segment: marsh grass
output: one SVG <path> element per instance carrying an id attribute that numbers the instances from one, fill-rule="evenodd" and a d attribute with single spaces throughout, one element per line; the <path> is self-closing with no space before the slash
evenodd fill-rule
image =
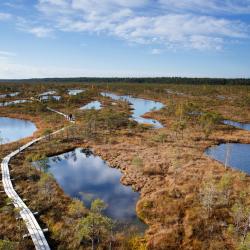
<path id="1" fill-rule="evenodd" d="M 250 132 L 234 129 L 230 129 L 225 125 L 213 124 L 211 133 L 207 139 L 200 123 L 200 116 L 190 116 L 190 112 L 216 113 L 229 119 L 243 121 L 250 121 L 249 86 L 225 86 L 170 84 L 135 84 L 119 83 L 90 85 L 75 83 L 44 83 L 34 85 L 22 84 L 17 86 L 13 84 L 3 84 L 7 91 L 20 91 L 20 97 L 28 98 L 54 88 L 62 97 L 62 101 L 30 105 L 25 104 L 9 107 L 0 108 L 0 115 L 30 119 L 36 123 L 39 129 L 35 136 L 41 135 L 48 128 L 54 130 L 69 125 L 63 118 L 46 110 L 44 106 L 48 105 L 61 111 L 74 114 L 77 122 L 72 128 L 47 140 L 41 141 L 26 152 L 13 159 L 11 163 L 12 175 L 16 180 L 14 184 L 21 197 L 29 199 L 27 203 L 30 208 L 41 212 L 39 220 L 50 229 L 49 240 L 54 248 L 81 249 L 76 238 L 72 225 L 77 225 L 77 216 L 71 213 L 76 202 L 65 195 L 55 181 L 48 178 L 51 194 L 44 192 L 44 178 L 39 171 L 30 167 L 30 162 L 36 154 L 47 157 L 68 151 L 78 147 L 93 148 L 96 153 L 123 172 L 122 183 L 129 185 L 141 193 L 141 198 L 137 204 L 137 215 L 150 226 L 143 238 L 132 234 L 128 237 L 120 232 L 116 234 L 115 249 L 145 249 L 146 245 L 150 249 L 236 249 L 239 244 L 248 246 L 248 235 L 242 243 L 243 234 L 236 233 L 233 211 L 234 205 L 239 203 L 239 198 L 244 207 L 249 207 L 249 176 L 227 168 L 203 155 L 206 148 L 224 141 L 233 141 L 250 143 Z M 105 90 L 123 94 L 129 94 L 162 102 L 167 105 L 164 109 L 146 114 L 151 118 L 158 120 L 166 126 L 157 132 L 148 127 L 131 122 L 129 118 L 131 111 L 127 103 L 122 102 L 112 105 L 112 101 L 98 94 Z M 0 239 L 7 237 L 14 242 L 20 242 L 13 208 L 6 206 L 6 195 L 0 192 Z M 77 109 L 92 100 L 100 100 L 104 108 L 99 112 L 82 112 Z M 201 195 L 207 199 L 214 189 L 209 188 L 207 175 L 215 187 L 215 196 L 216 204 L 208 209 L 207 202 L 201 201 Z M 29 140 L 25 139 L 20 142 L 1 146 L 1 158 Z M 66 93 L 67 88 L 84 88 L 88 91 L 71 98 Z M 177 131 L 180 135 L 175 137 L 174 123 L 185 120 L 185 129 Z M 32 242 L 28 240 L 24 244 L 22 249 L 30 249 Z M 241 197 L 243 191 L 248 195 Z M 169 88 L 173 93 L 165 92 Z M 223 96 L 223 100 L 216 97 Z M 226 173 L 230 178 L 224 177 Z M 84 212 L 88 213 L 85 207 Z M 233 182 L 228 181 L 232 178 Z"/>

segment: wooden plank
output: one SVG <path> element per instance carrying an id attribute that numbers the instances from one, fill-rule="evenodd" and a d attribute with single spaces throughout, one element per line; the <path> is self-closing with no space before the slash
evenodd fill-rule
<path id="1" fill-rule="evenodd" d="M 14 189 L 12 184 L 12 180 L 10 176 L 9 166 L 9 162 L 11 159 L 37 142 L 45 138 L 45 136 L 41 137 L 33 140 L 22 146 L 8 155 L 3 159 L 1 164 L 2 178 L 1 182 L 3 183 L 4 191 L 11 200 L 15 207 L 18 208 L 20 215 L 17 219 L 22 218 L 25 223 L 29 233 L 24 235 L 23 238 L 31 237 L 35 247 L 38 250 L 51 250 L 46 239 L 43 232 L 47 232 L 49 230 L 47 229 L 42 230 L 34 216 L 38 212 L 32 213 L 21 198 L 18 195 Z M 63 116 L 67 119 L 67 115 L 55 110 L 48 108 L 50 111 L 55 112 Z M 67 128 L 63 128 L 59 130 L 52 133 L 51 135 L 57 134 L 66 129 Z"/>

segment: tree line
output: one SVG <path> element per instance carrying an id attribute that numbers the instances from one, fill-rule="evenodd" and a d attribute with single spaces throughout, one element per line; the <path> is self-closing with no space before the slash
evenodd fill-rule
<path id="1" fill-rule="evenodd" d="M 78 78 L 41 78 L 31 79 L 9 80 L 0 80 L 0 82 L 4 83 L 10 83 L 8 82 L 17 83 L 40 83 L 38 84 L 45 83 L 90 83 L 94 84 L 105 83 L 139 83 L 144 84 L 142 83 L 159 84 L 181 84 L 200 85 L 204 85 L 202 84 L 209 85 L 250 85 L 250 78 L 231 78 L 233 79 L 225 78 L 199 78 L 177 77 L 150 77 L 138 78 L 134 77 L 128 78 L 129 77 L 124 78 L 114 77 L 107 78 L 99 77 L 80 77 Z"/>

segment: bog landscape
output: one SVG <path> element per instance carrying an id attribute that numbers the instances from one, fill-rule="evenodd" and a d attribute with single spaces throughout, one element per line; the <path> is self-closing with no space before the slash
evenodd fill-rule
<path id="1" fill-rule="evenodd" d="M 36 0 L 0 0 L 0 250 L 250 250 L 250 0 Z"/>
<path id="2" fill-rule="evenodd" d="M 131 79 L 116 80 L 106 79 L 37 80 L 1 83 L 1 169 L 2 175 L 0 199 L 0 230 L 1 244 L 6 245 L 6 249 L 33 249 L 35 245 L 39 249 L 121 249 L 248 249 L 250 237 L 249 230 L 250 205 L 249 201 L 250 165 L 249 153 L 250 133 L 250 100 L 248 80 L 237 80 L 231 81 L 213 80 L 217 85 L 209 85 L 208 79 L 141 79 L 140 84 Z M 31 224 L 31 219 L 25 215 L 29 212 L 37 224 Z M 227 83 L 234 84 L 239 82 L 243 85 L 220 85 Z"/>

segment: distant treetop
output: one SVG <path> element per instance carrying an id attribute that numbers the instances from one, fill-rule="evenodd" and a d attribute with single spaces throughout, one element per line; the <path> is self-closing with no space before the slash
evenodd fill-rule
<path id="1" fill-rule="evenodd" d="M 81 77 L 79 78 L 39 78 L 35 79 L 5 80 L 0 80 L 0 82 L 5 82 L 5 83 L 9 82 L 14 83 L 67 83 L 90 83 L 94 84 L 105 83 L 135 83 L 166 84 L 189 84 L 200 85 L 204 84 L 209 85 L 250 85 L 250 79 L 238 78 L 233 79 L 223 78 L 198 78 L 176 77 L 166 77 L 144 78 L 121 78 L 115 77 L 111 78 L 85 77 Z"/>

